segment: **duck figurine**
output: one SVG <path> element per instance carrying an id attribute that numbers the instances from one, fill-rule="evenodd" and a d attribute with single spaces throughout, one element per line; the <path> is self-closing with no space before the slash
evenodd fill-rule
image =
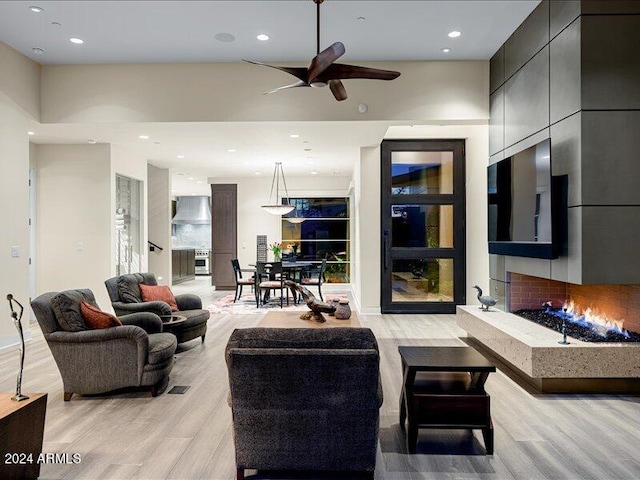
<path id="1" fill-rule="evenodd" d="M 472 287 L 475 288 L 478 292 L 477 298 L 480 303 L 481 303 L 481 307 L 480 308 L 484 310 L 489 311 L 489 307 L 493 306 L 497 303 L 497 299 L 495 299 L 487 295 L 482 295 L 482 290 L 479 286 L 475 285 Z"/>

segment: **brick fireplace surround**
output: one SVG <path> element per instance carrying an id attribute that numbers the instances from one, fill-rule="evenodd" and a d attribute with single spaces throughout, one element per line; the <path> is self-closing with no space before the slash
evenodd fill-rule
<path id="1" fill-rule="evenodd" d="M 580 285 L 567 283 L 514 273 L 510 273 L 509 310 L 513 312 L 520 309 L 539 309 L 544 302 L 552 301 L 554 308 L 560 308 L 565 301 L 572 300 L 583 309 L 590 307 L 611 318 L 624 321 L 623 328 L 640 334 L 640 285 Z"/>

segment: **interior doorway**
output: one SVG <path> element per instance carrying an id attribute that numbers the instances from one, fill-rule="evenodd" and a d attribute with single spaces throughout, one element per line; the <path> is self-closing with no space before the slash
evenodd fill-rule
<path id="1" fill-rule="evenodd" d="M 381 224 L 382 232 L 381 305 L 382 313 L 455 313 L 456 305 L 466 303 L 465 286 L 466 256 L 465 233 L 465 140 L 384 140 L 381 147 Z"/>
<path id="2" fill-rule="evenodd" d="M 116 175 L 116 209 L 115 216 L 116 238 L 116 276 L 141 271 L 142 235 L 142 182 L 122 175 Z"/>

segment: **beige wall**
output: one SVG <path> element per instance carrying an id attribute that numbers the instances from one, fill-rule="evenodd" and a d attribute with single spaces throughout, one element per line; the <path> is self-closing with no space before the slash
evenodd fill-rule
<path id="1" fill-rule="evenodd" d="M 29 208 L 29 191 L 28 186 L 29 164 L 29 144 L 26 132 L 28 123 L 25 115 L 9 98 L 0 91 L 0 203 L 3 207 L 3 223 L 0 229 L 0 298 L 4 303 L 1 311 L 3 312 L 0 322 L 0 348 L 17 341 L 17 332 L 7 314 L 6 294 L 11 293 L 24 305 L 25 309 L 23 325 L 28 324 L 29 314 L 29 228 L 28 224 Z M 11 258 L 11 246 L 19 247 L 21 255 L 17 258 Z"/>
<path id="2" fill-rule="evenodd" d="M 356 223 L 356 244 L 355 253 L 356 283 L 354 288 L 355 302 L 362 314 L 373 314 L 380 313 L 380 263 L 381 253 L 380 200 L 381 177 L 380 172 L 380 147 L 366 147 L 361 149 L 361 157 L 359 163 L 354 172 L 354 188 L 355 208 L 357 212 Z"/>
<path id="3" fill-rule="evenodd" d="M 407 121 L 477 119 L 488 119 L 488 61 L 448 61 L 444 62 L 368 62 L 369 66 L 399 70 L 402 76 L 392 82 L 359 80 L 344 81 L 349 97 L 345 102 L 335 102 L 327 89 L 294 89 L 280 94 L 262 95 L 269 89 L 290 83 L 292 77 L 276 70 L 243 63 L 87 65 L 42 66 L 42 121 L 46 123 L 228 121 L 395 120 Z M 358 103 L 368 103 L 369 109 L 365 115 L 358 113 Z"/>
<path id="4" fill-rule="evenodd" d="M 103 282 L 112 274 L 112 263 L 110 253 L 112 249 L 111 232 L 112 221 L 111 194 L 111 150 L 109 145 L 39 145 L 36 150 L 37 176 L 37 207 L 38 211 L 37 228 L 38 235 L 37 250 L 37 293 L 77 288 L 90 288 L 94 293 L 100 307 L 104 310 L 110 310 L 110 302 Z M 78 242 L 82 242 L 82 250 L 78 251 Z"/>
<path id="5" fill-rule="evenodd" d="M 5 44 L 0 42 L 0 92 L 2 92 L 12 99 L 15 103 L 24 113 L 29 118 L 40 121 L 40 74 L 41 68 L 39 64 L 31 60 Z"/>
<path id="6" fill-rule="evenodd" d="M 172 268 L 171 261 L 171 190 L 171 179 L 169 170 L 148 165 L 147 169 L 148 199 L 148 240 L 162 247 L 162 252 L 158 249 L 148 253 L 148 271 L 155 273 L 159 283 L 171 285 Z"/>

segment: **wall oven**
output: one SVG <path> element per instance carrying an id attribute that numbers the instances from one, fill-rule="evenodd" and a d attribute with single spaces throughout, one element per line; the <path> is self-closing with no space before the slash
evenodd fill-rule
<path id="1" fill-rule="evenodd" d="M 195 275 L 211 275 L 210 262 L 210 250 L 196 249 L 195 254 Z"/>

